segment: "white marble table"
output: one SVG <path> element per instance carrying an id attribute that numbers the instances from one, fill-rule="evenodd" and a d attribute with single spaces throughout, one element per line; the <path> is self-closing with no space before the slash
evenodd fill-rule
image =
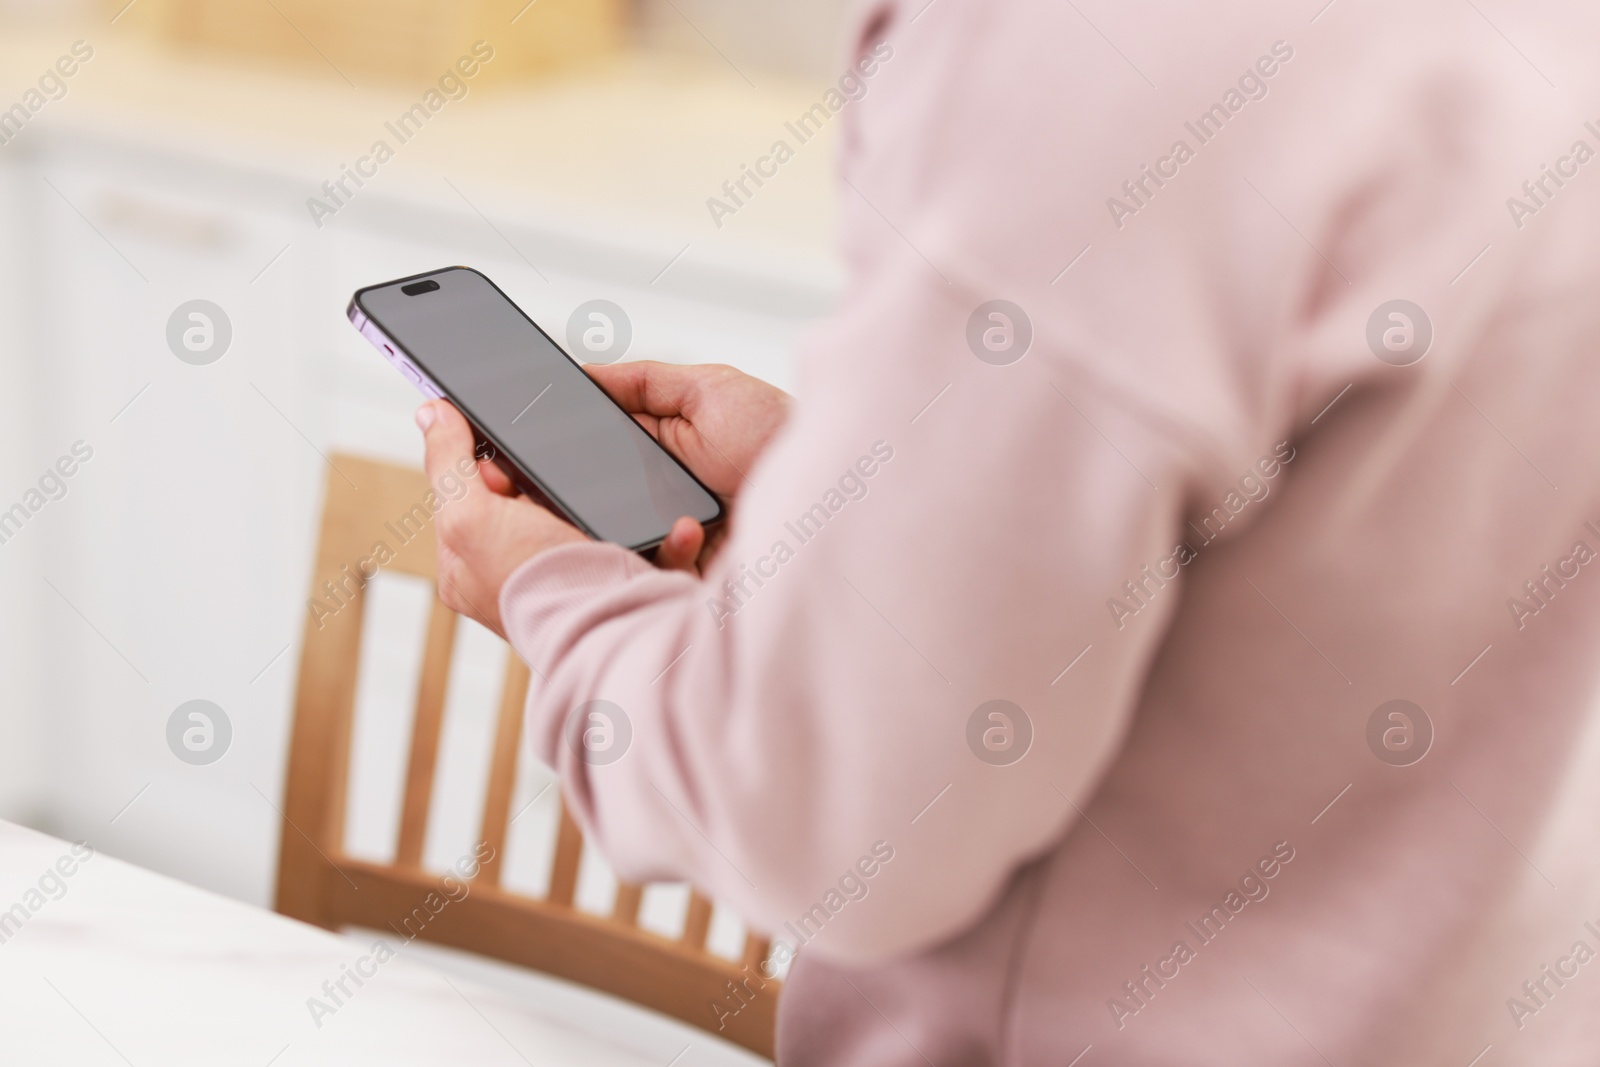
<path id="1" fill-rule="evenodd" d="M 114 860 L 50 837 L 0 821 L 0 1063 L 43 1067 L 47 1065 L 157 1067 L 299 1067 L 360 1064 L 409 1065 L 501 1064 L 684 1067 L 765 1063 L 678 1024 L 548 978 L 468 962 L 419 943 L 404 947 L 391 933 L 396 958 L 360 967 L 375 972 L 358 987 L 348 978 L 339 1007 L 316 1018 L 306 1002 L 313 997 L 332 1003 L 322 987 L 371 954 L 379 933 L 332 934 Z"/>

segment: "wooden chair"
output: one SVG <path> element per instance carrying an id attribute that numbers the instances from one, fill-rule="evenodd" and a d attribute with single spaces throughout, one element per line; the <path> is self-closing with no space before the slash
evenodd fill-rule
<path id="1" fill-rule="evenodd" d="M 380 540 L 395 553 L 382 570 L 436 580 L 433 525 L 422 503 L 430 488 L 423 473 L 347 455 L 332 457 L 311 594 L 333 608 L 325 582 L 333 582 L 344 602 L 335 613 L 308 620 L 303 644 L 283 811 L 275 908 L 284 914 L 331 929 L 347 925 L 389 929 L 440 887 L 440 875 L 421 868 L 457 616 L 435 597 L 428 625 L 394 862 L 382 865 L 345 854 L 343 844 L 352 726 L 365 598 L 353 576 Z M 419 929 L 421 937 L 574 980 L 718 1033 L 712 1001 L 744 1007 L 726 1019 L 720 1036 L 768 1057 L 772 1056 L 776 999 L 781 983 L 758 978 L 769 942 L 750 935 L 738 962 L 711 954 L 704 948 L 713 906 L 705 896 L 692 892 L 682 938 L 667 939 L 637 926 L 642 886 L 620 884 L 611 917 L 596 916 L 573 906 L 583 836 L 563 805 L 547 898 L 537 899 L 502 888 L 500 881 L 529 672 L 518 656 L 511 654 L 500 702 L 479 839 L 494 850 L 464 895 Z"/>

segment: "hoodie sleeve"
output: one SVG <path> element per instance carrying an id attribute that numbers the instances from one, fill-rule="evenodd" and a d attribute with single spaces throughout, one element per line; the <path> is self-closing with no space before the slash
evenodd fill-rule
<path id="1" fill-rule="evenodd" d="M 855 55 L 875 57 L 861 98 L 841 105 L 848 298 L 800 351 L 801 387 L 791 419 L 749 473 L 721 552 L 703 578 L 658 571 L 624 549 L 604 544 L 567 545 L 524 564 L 501 592 L 508 638 L 541 676 L 527 706 L 536 753 L 558 767 L 578 819 L 625 878 L 688 880 L 739 909 L 755 928 L 777 934 L 821 904 L 832 917 L 811 950 L 843 962 L 872 962 L 941 941 L 981 916 L 1015 868 L 1062 834 L 1118 750 L 1192 553 L 1182 534 L 1185 499 L 1221 471 L 1249 468 L 1262 434 L 1239 376 L 1214 357 L 1216 329 L 1197 315 L 1204 293 L 1153 223 L 1115 248 L 1118 270 L 1147 286 L 1148 313 L 1120 332 L 1104 290 L 1062 276 L 1063 264 L 1104 229 L 1101 175 L 1084 171 L 1120 134 L 1104 118 L 1116 99 L 1082 112 L 1056 106 L 1057 132 L 1018 154 L 1003 150 L 1030 120 L 994 111 L 994 100 L 1091 100 L 1129 82 L 1120 60 L 1068 12 L 1040 28 L 1036 16 L 953 2 L 911 25 L 880 4 Z M 1058 58 L 1040 61 L 1018 88 L 1010 47 L 1045 36 Z M 873 868 L 870 898 L 851 907 L 862 872 Z M 1105 262 L 1078 267 L 1090 283 Z"/>

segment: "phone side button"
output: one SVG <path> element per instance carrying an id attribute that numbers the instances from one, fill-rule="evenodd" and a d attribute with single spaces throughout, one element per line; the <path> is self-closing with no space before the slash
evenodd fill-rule
<path id="1" fill-rule="evenodd" d="M 431 379 L 421 373 L 408 361 L 400 361 L 400 367 L 403 373 L 424 396 L 436 399 L 443 397 L 443 393 L 435 387 Z"/>

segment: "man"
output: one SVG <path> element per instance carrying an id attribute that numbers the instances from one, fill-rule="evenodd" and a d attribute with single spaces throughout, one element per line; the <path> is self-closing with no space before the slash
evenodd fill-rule
<path id="1" fill-rule="evenodd" d="M 1600 359 L 1595 359 L 1600 213 L 1590 16 L 1571 3 L 1525 11 L 1456 3 L 1039 4 L 917 0 L 862 9 L 849 61 L 879 63 L 863 99 L 845 108 L 842 153 L 846 298 L 804 348 L 795 401 L 728 369 L 629 364 L 592 370 L 601 384 L 733 507 L 726 537 L 708 553 L 694 523 L 681 521 L 654 565 L 485 487 L 439 517 L 446 601 L 504 633 L 540 675 L 528 704 L 535 751 L 558 766 L 581 822 L 626 879 L 691 879 L 798 952 L 780 1009 L 779 1061 L 788 1064 L 1470 1064 L 1589 1064 L 1600 1033 L 1600 881 L 1595 856 L 1600 519 Z M 633 738 L 623 759 L 590 763 L 566 735 L 572 710 L 596 698 L 622 709 Z M 471 435 L 456 412 L 437 402 L 420 412 L 434 471 L 471 452 Z M 833 891 L 875 847 L 890 854 L 851 896 Z"/>

